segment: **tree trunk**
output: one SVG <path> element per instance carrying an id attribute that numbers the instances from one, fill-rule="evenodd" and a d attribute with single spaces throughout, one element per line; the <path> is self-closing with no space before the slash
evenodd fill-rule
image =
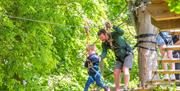
<path id="1" fill-rule="evenodd" d="M 140 81 L 142 87 L 145 87 L 145 82 L 153 79 L 157 79 L 158 77 L 158 76 L 152 73 L 152 71 L 157 69 L 158 68 L 157 61 L 157 52 L 155 51 L 153 51 L 141 48 L 138 48 L 138 58 L 139 74 L 140 79 L 141 83 Z M 157 28 L 151 24 L 151 18 L 147 11 L 146 11 L 145 7 L 139 7 L 136 12 L 132 12 L 132 14 L 134 21 L 137 33 L 137 35 L 146 34 L 157 34 Z M 156 49 L 156 44 L 150 43 L 142 43 L 138 45 L 144 47 L 148 48 L 155 49 Z M 156 36 L 150 36 L 152 37 L 138 38 L 137 42 L 138 41 L 142 40 L 147 41 L 152 41 L 156 42 Z M 132 2 L 128 2 L 130 9 L 133 5 Z"/>
<path id="2" fill-rule="evenodd" d="M 145 86 L 145 82 L 150 80 L 153 79 L 153 75 L 152 71 L 157 69 L 158 68 L 157 65 L 157 52 L 155 51 L 148 50 L 146 49 L 138 48 L 138 54 L 139 52 L 138 58 L 139 62 L 138 60 L 139 68 L 139 77 L 140 75 L 141 86 L 143 87 Z M 137 33 L 138 35 L 143 34 L 156 34 L 157 32 L 157 28 L 151 24 L 151 20 L 150 16 L 147 11 L 142 8 L 144 7 L 142 7 L 137 10 L 137 16 L 136 14 L 137 20 L 137 22 L 136 22 L 138 26 L 137 25 L 138 30 L 137 28 Z M 150 43 L 141 43 L 143 44 L 139 44 L 139 45 L 147 48 L 156 49 L 156 44 Z M 142 40 L 147 41 L 155 41 L 156 43 L 156 36 L 151 37 L 139 38 L 138 41 Z"/>

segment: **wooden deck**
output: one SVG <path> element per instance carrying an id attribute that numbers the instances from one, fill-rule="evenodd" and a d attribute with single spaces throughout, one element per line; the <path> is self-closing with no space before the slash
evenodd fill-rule
<path id="1" fill-rule="evenodd" d="M 166 1 L 164 0 L 151 0 L 151 4 L 148 5 L 146 9 L 147 9 L 147 10 L 151 16 L 152 20 L 151 18 L 151 23 L 157 27 L 162 31 L 165 31 L 171 29 L 179 29 L 180 27 L 180 14 L 177 14 L 173 12 L 170 12 L 170 10 Z"/>
<path id="2" fill-rule="evenodd" d="M 156 71 L 152 71 L 160 74 L 180 74 L 180 70 L 158 70 Z"/>
<path id="3" fill-rule="evenodd" d="M 163 48 L 166 50 L 180 50 L 180 45 L 175 45 L 171 46 L 167 46 Z"/>
<path id="4" fill-rule="evenodd" d="M 160 62 L 163 63 L 180 63 L 180 59 L 174 59 L 176 58 L 172 59 L 166 59 L 158 60 L 159 64 Z"/>

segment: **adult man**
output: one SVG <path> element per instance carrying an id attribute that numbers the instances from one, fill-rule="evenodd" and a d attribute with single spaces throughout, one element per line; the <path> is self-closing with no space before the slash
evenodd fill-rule
<path id="1" fill-rule="evenodd" d="M 105 29 L 101 29 L 99 30 L 98 35 L 100 39 L 102 42 L 102 46 L 103 50 L 101 56 L 101 57 L 103 60 L 106 56 L 108 48 L 109 49 L 111 49 L 114 53 L 116 57 L 116 62 L 114 71 L 114 75 L 116 91 L 119 91 L 120 89 L 119 81 L 120 79 L 121 71 L 125 72 L 124 73 L 124 79 L 125 85 L 124 89 L 127 90 L 130 77 L 129 69 L 131 69 L 132 68 L 133 58 L 132 48 L 126 43 L 122 35 L 124 34 L 124 31 L 121 29 L 115 26 L 113 26 L 114 32 L 108 33 L 107 32 L 106 30 L 107 30 L 112 28 L 110 23 L 106 23 L 106 29 L 105 31 Z"/>

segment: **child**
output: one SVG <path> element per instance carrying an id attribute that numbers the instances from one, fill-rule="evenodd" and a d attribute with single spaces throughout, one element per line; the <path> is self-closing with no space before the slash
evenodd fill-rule
<path id="1" fill-rule="evenodd" d="M 104 29 L 100 29 L 97 34 L 99 38 L 102 42 L 102 49 L 101 58 L 102 60 L 107 56 L 108 50 L 112 50 L 116 59 L 114 67 L 114 78 L 115 90 L 118 91 L 120 90 L 120 77 L 123 72 L 124 76 L 124 90 L 128 90 L 128 87 L 130 78 L 130 74 L 129 70 L 132 68 L 133 64 L 133 51 L 129 44 L 125 41 L 123 36 L 124 32 L 125 31 L 116 26 L 111 26 L 113 25 L 109 22 L 108 22 L 104 25 L 106 25 L 106 30 Z M 111 31 L 107 32 L 107 30 L 111 30 L 112 29 L 115 31 L 109 32 Z"/>
<path id="2" fill-rule="evenodd" d="M 109 88 L 102 83 L 101 80 L 101 74 L 99 70 L 99 69 L 98 65 L 99 67 L 100 58 L 96 53 L 96 46 L 94 45 L 88 45 L 87 47 L 88 55 L 87 59 L 85 63 L 85 67 L 89 68 L 88 69 L 88 72 L 89 76 L 87 81 L 85 85 L 84 91 L 88 91 L 88 89 L 91 83 L 92 84 L 95 80 L 96 82 L 96 83 L 99 87 L 104 88 L 105 91 L 109 91 Z"/>

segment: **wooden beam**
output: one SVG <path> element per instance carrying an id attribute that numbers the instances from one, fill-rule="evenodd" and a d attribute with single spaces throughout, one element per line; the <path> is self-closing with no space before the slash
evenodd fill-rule
<path id="1" fill-rule="evenodd" d="M 134 89 L 134 91 L 152 91 L 152 89 L 150 88 L 138 88 Z"/>
<path id="2" fill-rule="evenodd" d="M 154 71 L 152 72 L 163 74 L 180 74 L 180 70 L 156 70 L 158 71 Z"/>
<path id="3" fill-rule="evenodd" d="M 158 60 L 158 62 L 167 63 L 180 63 L 180 59 L 161 59 L 163 60 Z"/>
<path id="4" fill-rule="evenodd" d="M 174 80 L 176 81 L 170 80 L 151 80 L 153 81 L 148 81 L 145 83 L 150 84 L 155 84 L 153 83 L 160 84 L 165 84 L 176 83 L 180 83 L 180 80 Z"/>
<path id="5" fill-rule="evenodd" d="M 153 88 L 148 88 L 146 89 L 136 89 L 133 91 L 154 91 Z M 160 91 L 170 91 L 166 89 L 162 89 L 164 90 L 157 90 Z M 177 86 L 176 91 L 180 91 L 180 88 L 178 87 Z"/>
<path id="6" fill-rule="evenodd" d="M 166 50 L 180 50 L 180 46 L 178 45 L 172 45 L 174 46 L 170 46 L 162 47 Z"/>
<path id="7" fill-rule="evenodd" d="M 151 0 L 152 5 L 153 4 L 157 4 L 165 2 L 164 0 Z"/>
<path id="8" fill-rule="evenodd" d="M 180 87 L 178 87 L 180 86 L 176 87 L 176 91 L 180 91 Z"/>
<path id="9" fill-rule="evenodd" d="M 180 35 L 180 30 L 171 30 L 170 33 L 172 35 Z"/>
<path id="10" fill-rule="evenodd" d="M 150 13 L 151 17 L 157 21 L 169 20 L 176 19 L 180 19 L 180 14 L 177 14 L 173 12 L 170 12 L 170 10 L 167 3 L 165 1 L 161 1 L 158 3 L 153 3 L 148 5 L 147 8 L 148 12 Z"/>
<path id="11" fill-rule="evenodd" d="M 160 31 L 167 31 L 168 29 L 168 32 L 171 28 L 171 30 L 174 29 L 180 29 L 180 19 L 171 20 L 157 21 L 152 18 L 151 17 L 151 22 L 152 24 L 160 29 Z"/>

